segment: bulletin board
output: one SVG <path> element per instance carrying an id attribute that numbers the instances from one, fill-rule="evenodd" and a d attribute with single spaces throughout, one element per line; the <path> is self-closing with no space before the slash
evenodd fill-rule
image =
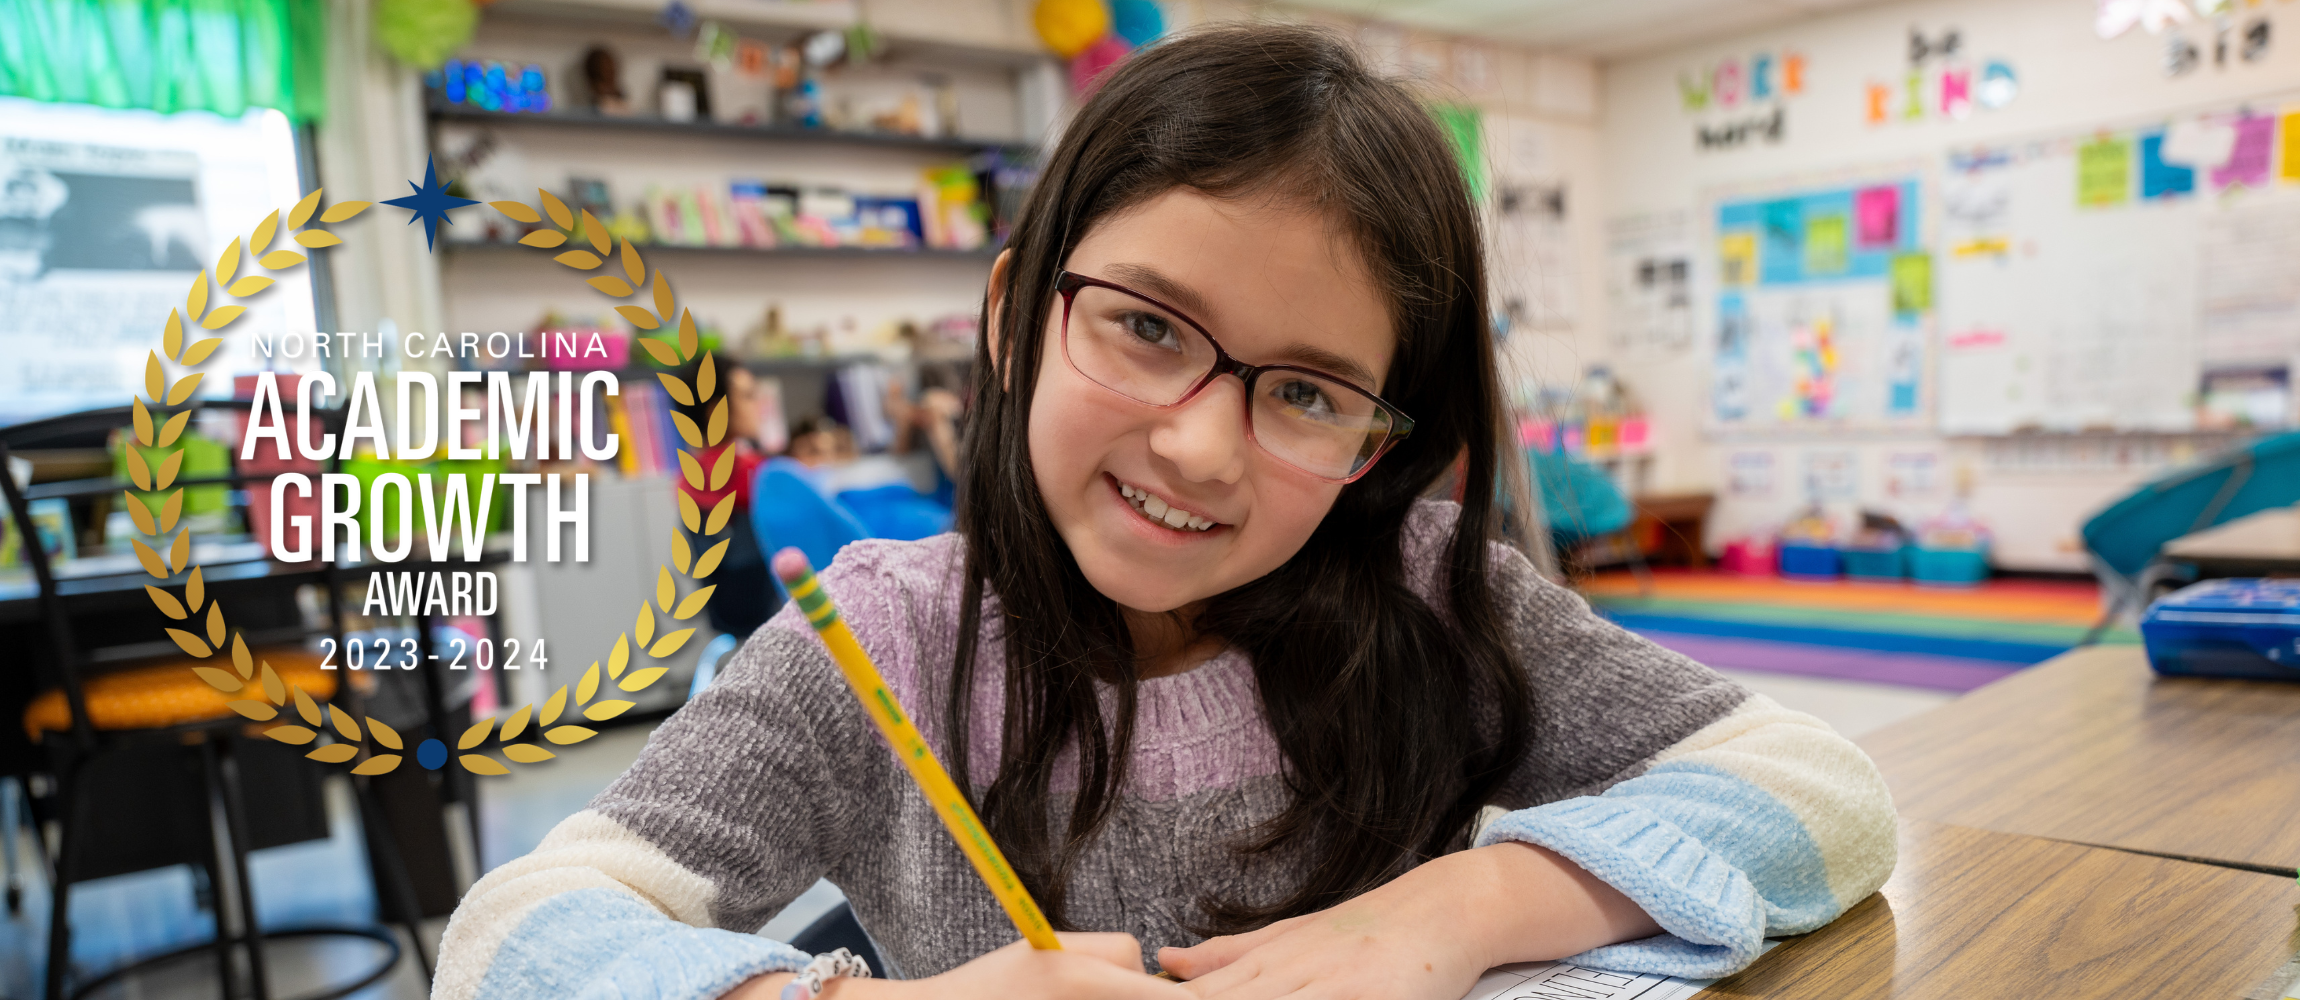
<path id="1" fill-rule="evenodd" d="M 1931 416 L 1931 257 L 1922 238 L 1921 185 L 1915 176 L 1716 201 L 1714 240 L 1718 295 L 1711 339 L 1714 363 L 1710 400 L 1710 425 L 1719 431 L 1880 431 L 1924 428 Z"/>

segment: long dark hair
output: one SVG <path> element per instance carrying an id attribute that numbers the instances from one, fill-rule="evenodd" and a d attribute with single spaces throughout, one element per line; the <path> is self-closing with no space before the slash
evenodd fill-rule
<path id="1" fill-rule="evenodd" d="M 1494 499 L 1501 444 L 1500 389 L 1489 331 L 1478 215 L 1438 127 L 1403 89 L 1370 73 L 1346 43 L 1318 29 L 1270 25 L 1203 30 L 1144 50 L 1111 75 L 1066 128 L 1012 233 L 995 338 L 985 337 L 974 364 L 975 424 L 970 428 L 957 523 L 967 542 L 959 641 L 946 702 L 948 752 L 962 785 L 1029 888 L 1061 927 L 1069 875 L 1124 787 L 1136 702 L 1133 648 L 1120 608 L 1091 586 L 1052 527 L 1035 479 L 1026 434 L 1057 269 L 1096 221 L 1180 185 L 1222 196 L 1261 194 L 1314 206 L 1352 235 L 1388 304 L 1398 342 L 1382 394 L 1416 419 L 1413 436 L 1342 493 L 1300 552 L 1267 576 L 1209 600 L 1193 625 L 1249 654 L 1291 795 L 1290 805 L 1234 845 L 1248 855 L 1284 850 L 1308 860 L 1308 877 L 1273 901 L 1203 898 L 1202 934 L 1232 932 L 1333 905 L 1452 847 L 1527 744 L 1529 694 L 1509 655 L 1488 570 L 1501 516 Z M 1410 508 L 1459 459 L 1461 511 L 1432 574 L 1443 606 L 1433 607 L 1409 589 L 1399 543 Z M 977 795 L 968 776 L 971 692 L 979 669 L 1001 670 L 1006 693 L 997 778 Z M 1050 788 L 1059 752 L 1075 745 L 1078 790 L 1065 825 L 1051 817 Z M 997 596 L 1004 664 L 977 663 L 985 594 Z M 1115 711 L 1107 719 L 1096 686 L 1111 686 Z"/>

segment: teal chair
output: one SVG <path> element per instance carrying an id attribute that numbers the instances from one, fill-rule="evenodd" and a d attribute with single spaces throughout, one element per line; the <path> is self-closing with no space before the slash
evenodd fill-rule
<path id="1" fill-rule="evenodd" d="M 1642 592 L 1651 595 L 1652 577 L 1637 541 L 1626 533 L 1635 519 L 1635 507 L 1609 477 L 1595 467 L 1563 453 L 1536 448 L 1527 449 L 1527 461 L 1555 549 L 1563 562 L 1578 562 L 1574 555 L 1593 542 L 1614 537 L 1625 553 L 1632 572 L 1637 578 Z"/>

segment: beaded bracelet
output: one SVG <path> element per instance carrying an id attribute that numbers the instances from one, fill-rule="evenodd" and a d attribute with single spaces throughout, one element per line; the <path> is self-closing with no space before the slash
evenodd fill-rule
<path id="1" fill-rule="evenodd" d="M 785 986 L 780 995 L 780 1000 L 817 1000 L 828 981 L 842 976 L 854 978 L 868 978 L 872 975 L 868 963 L 845 948 L 840 948 L 826 954 L 818 955 Z"/>

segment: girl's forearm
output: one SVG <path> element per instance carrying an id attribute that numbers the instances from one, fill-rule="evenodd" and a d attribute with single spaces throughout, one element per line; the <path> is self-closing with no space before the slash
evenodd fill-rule
<path id="1" fill-rule="evenodd" d="M 902 995 L 902 984 L 896 981 L 842 977 L 827 981 L 821 994 L 822 1000 L 894 1000 Z M 795 978 L 793 973 L 781 972 L 762 975 L 749 980 L 722 996 L 719 1000 L 779 1000 L 783 989 Z"/>
<path id="2" fill-rule="evenodd" d="M 1480 917 L 1469 924 L 1489 967 L 1519 962 L 1561 959 L 1600 946 L 1652 936 L 1662 932 L 1654 919 L 1624 894 L 1547 848 L 1516 842 L 1505 842 L 1452 855 L 1431 864 L 1457 865 L 1461 885 L 1473 887 L 1478 894 L 1463 911 Z"/>

